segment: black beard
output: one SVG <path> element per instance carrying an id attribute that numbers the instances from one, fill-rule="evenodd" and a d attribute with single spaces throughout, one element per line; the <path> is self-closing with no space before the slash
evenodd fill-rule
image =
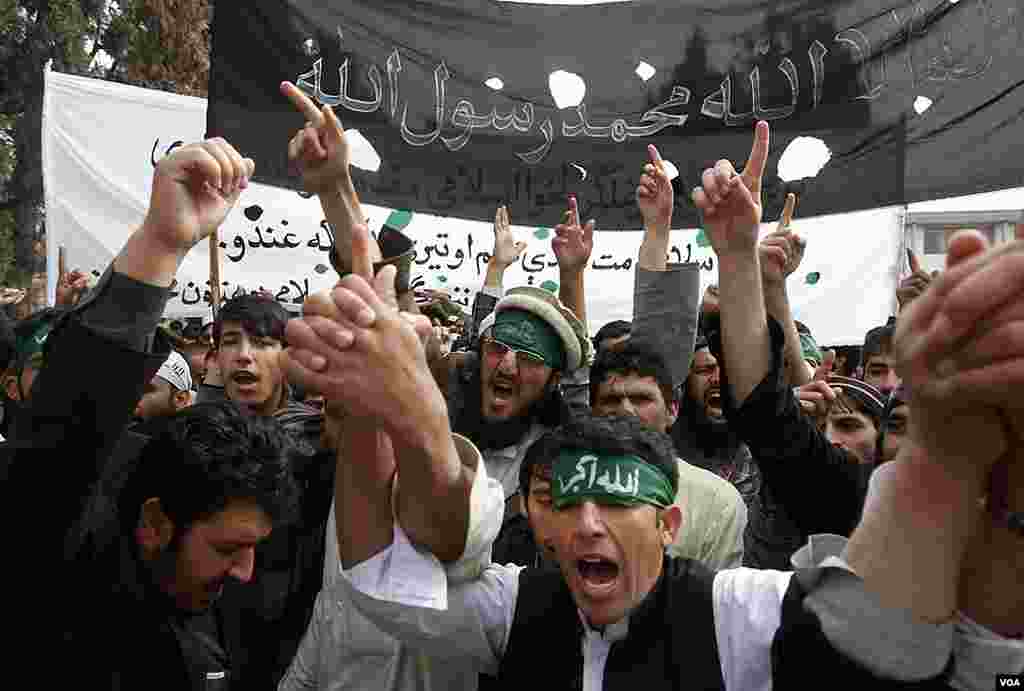
<path id="1" fill-rule="evenodd" d="M 684 400 L 680 416 L 683 420 L 686 428 L 684 432 L 690 439 L 693 444 L 703 452 L 705 456 L 711 457 L 718 456 L 723 450 L 728 455 L 732 454 L 742 441 L 731 431 L 727 418 L 723 416 L 712 417 L 708 415 L 706 405 L 702 402 L 696 402 L 688 394 Z"/>
<path id="2" fill-rule="evenodd" d="M 507 420 L 500 420 L 492 421 L 481 416 L 478 432 L 478 439 L 473 440 L 480 450 L 493 449 L 501 449 L 512 445 L 523 438 L 533 422 L 534 417 L 528 410 L 527 413 Z"/>
<path id="3" fill-rule="evenodd" d="M 462 371 L 457 373 L 449 387 L 449 413 L 453 431 L 470 439 L 480 450 L 504 448 L 513 445 L 520 440 L 532 424 L 536 423 L 553 427 L 558 425 L 569 416 L 567 405 L 562 400 L 557 388 L 549 381 L 543 396 L 532 404 L 524 413 L 512 419 L 492 422 L 485 419 L 482 412 L 482 395 L 483 387 L 479 357 L 472 353 L 472 357 L 467 357 Z"/>

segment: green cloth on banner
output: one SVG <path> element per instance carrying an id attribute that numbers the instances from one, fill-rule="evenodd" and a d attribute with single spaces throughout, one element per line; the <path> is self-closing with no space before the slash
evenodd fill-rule
<path id="1" fill-rule="evenodd" d="M 401 232 L 411 221 L 413 216 L 413 212 L 409 210 L 401 209 L 392 212 L 386 220 L 383 225 L 390 227 Z"/>

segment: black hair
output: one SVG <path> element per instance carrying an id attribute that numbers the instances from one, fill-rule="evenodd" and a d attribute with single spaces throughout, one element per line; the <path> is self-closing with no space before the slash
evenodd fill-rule
<path id="1" fill-rule="evenodd" d="M 719 312 L 701 312 L 699 316 L 697 336 L 698 339 L 703 338 L 705 342 L 711 342 L 713 334 L 720 332 L 721 328 L 721 316 Z"/>
<path id="2" fill-rule="evenodd" d="M 847 388 L 840 388 L 835 402 L 832 407 L 839 412 L 847 412 L 843 409 L 849 409 L 853 412 L 860 413 L 869 419 L 874 425 L 877 433 L 881 431 L 885 419 L 884 410 L 878 409 L 871 405 L 860 395 L 857 392 Z"/>
<path id="3" fill-rule="evenodd" d="M 880 466 L 883 462 L 885 444 L 889 423 L 896 409 L 901 406 L 909 404 L 906 388 L 902 385 L 891 392 L 886 401 L 884 412 L 879 425 L 879 431 L 876 443 L 876 464 Z"/>
<path id="4" fill-rule="evenodd" d="M 662 393 L 666 405 L 670 405 L 674 399 L 674 390 L 670 373 L 664 357 L 653 344 L 631 339 L 615 348 L 601 351 L 590 368 L 590 403 L 592 407 L 596 404 L 599 387 L 611 374 L 627 375 L 632 374 L 642 377 L 653 377 Z"/>
<path id="5" fill-rule="evenodd" d="M 871 357 L 890 352 L 892 348 L 892 341 L 895 331 L 895 318 L 890 318 L 888 322 L 882 326 L 874 328 L 867 332 L 863 348 L 861 354 L 861 364 L 866 368 Z"/>
<path id="6" fill-rule="evenodd" d="M 292 469 L 293 463 L 302 456 L 299 448 L 275 420 L 248 414 L 232 401 L 218 401 L 191 406 L 170 417 L 160 433 L 143 446 L 137 458 L 125 472 L 123 487 L 117 489 L 117 513 L 121 534 L 131 534 L 138 520 L 140 507 L 149 498 L 159 498 L 163 512 L 174 522 L 176 535 L 180 535 L 196 522 L 210 517 L 224 509 L 234 500 L 251 501 L 261 508 L 276 526 L 290 521 L 298 510 L 299 490 Z"/>
<path id="7" fill-rule="evenodd" d="M 614 339 L 631 334 L 632 328 L 632 322 L 623 320 L 616 320 L 603 325 L 598 331 L 592 340 L 595 350 L 600 351 L 600 343 L 607 339 Z"/>
<path id="8" fill-rule="evenodd" d="M 710 457 L 718 455 L 722 457 L 733 457 L 743 442 L 739 437 L 734 425 L 730 425 L 726 419 L 712 419 L 707 413 L 704 402 L 696 400 L 690 395 L 690 381 L 695 376 L 694 368 L 696 356 L 690 362 L 690 369 L 678 395 L 679 409 L 677 419 L 669 431 L 681 455 L 685 458 L 697 453 Z M 698 337 L 694 353 L 705 349 L 716 359 L 720 374 L 720 388 L 724 393 L 726 386 L 726 371 L 725 364 L 720 352 L 721 341 L 719 332 L 713 331 L 709 335 Z"/>
<path id="9" fill-rule="evenodd" d="M 861 355 L 861 346 L 848 346 L 832 346 L 821 350 L 834 350 L 836 354 L 836 360 L 837 366 L 833 373 L 852 378 L 860 363 Z M 840 358 L 845 358 L 841 369 L 838 365 Z"/>
<path id="10" fill-rule="evenodd" d="M 286 346 L 285 327 L 291 316 L 283 306 L 272 298 L 259 294 L 246 294 L 228 300 L 221 308 L 213 328 L 213 339 L 215 348 L 220 348 L 223 326 L 226 321 L 240 323 L 247 334 L 251 336 L 270 337 L 280 341 L 282 346 Z"/>
<path id="11" fill-rule="evenodd" d="M 810 329 L 803 323 L 797 320 L 793 320 L 798 334 L 802 334 L 811 335 Z"/>
<path id="12" fill-rule="evenodd" d="M 602 454 L 634 455 L 662 471 L 670 481 L 674 496 L 678 490 L 678 469 L 675 450 L 671 438 L 666 434 L 647 428 L 635 416 L 596 416 L 589 412 L 576 414 L 566 423 L 546 433 L 530 446 L 523 459 L 519 474 L 519 488 L 523 497 L 528 496 L 530 480 L 535 467 L 550 465 L 563 450 L 585 451 Z"/>

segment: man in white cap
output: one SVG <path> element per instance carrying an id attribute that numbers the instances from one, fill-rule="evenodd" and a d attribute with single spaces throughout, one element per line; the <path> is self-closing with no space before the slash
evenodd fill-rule
<path id="1" fill-rule="evenodd" d="M 141 434 L 148 434 L 147 429 L 191 404 L 192 377 L 189 365 L 182 355 L 172 350 L 166 360 L 160 367 L 157 373 L 147 385 L 142 398 L 135 408 L 134 417 L 142 423 L 132 429 Z"/>

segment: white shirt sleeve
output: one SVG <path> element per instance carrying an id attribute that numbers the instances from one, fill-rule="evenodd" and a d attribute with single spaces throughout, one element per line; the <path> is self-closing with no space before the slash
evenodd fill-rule
<path id="1" fill-rule="evenodd" d="M 470 513 L 466 544 L 463 554 L 458 560 L 445 566 L 449 581 L 454 584 L 473 580 L 479 576 L 491 561 L 491 547 L 501 529 L 505 500 L 502 485 L 487 475 L 486 468 L 476 447 L 462 436 L 453 434 L 453 440 L 463 463 L 476 459 L 476 473 L 470 496 Z M 326 529 L 323 589 L 331 589 L 340 577 L 341 569 L 337 539 L 335 504 L 332 499 Z"/>
<path id="2" fill-rule="evenodd" d="M 491 565 L 491 546 L 501 527 L 504 509 L 504 495 L 501 485 L 489 477 L 478 451 L 471 443 L 453 434 L 462 462 L 476 461 L 476 474 L 470 497 L 470 519 L 465 550 L 461 559 L 445 568 L 434 555 L 413 545 L 399 525 L 395 523 L 392 544 L 380 553 L 346 571 L 338 564 L 340 575 L 339 583 L 356 609 L 383 631 L 429 655 L 468 660 L 481 671 L 495 674 L 506 646 L 515 609 L 521 567 Z"/>
<path id="3" fill-rule="evenodd" d="M 347 588 L 346 596 L 357 610 L 383 631 L 430 656 L 468 661 L 480 671 L 495 675 L 506 648 L 516 605 L 521 567 L 489 565 L 474 580 L 457 585 L 449 584 L 445 570 L 435 556 L 413 546 L 397 524 L 392 545 L 373 557 L 342 573 L 341 586 Z"/>
<path id="4" fill-rule="evenodd" d="M 771 669 L 771 644 L 781 622 L 781 606 L 793 572 L 738 568 L 717 572 L 713 584 L 713 598 L 716 638 L 723 677 L 727 691 L 770 691 L 772 682 Z"/>
<path id="5" fill-rule="evenodd" d="M 475 462 L 475 475 L 470 497 L 470 514 L 465 549 L 459 560 L 447 566 L 446 570 L 450 584 L 468 582 L 477 578 L 491 562 L 491 548 L 501 529 L 504 516 L 505 496 L 501 483 L 487 474 L 486 466 L 478 449 L 468 439 L 453 433 L 453 440 L 463 463 Z"/>

